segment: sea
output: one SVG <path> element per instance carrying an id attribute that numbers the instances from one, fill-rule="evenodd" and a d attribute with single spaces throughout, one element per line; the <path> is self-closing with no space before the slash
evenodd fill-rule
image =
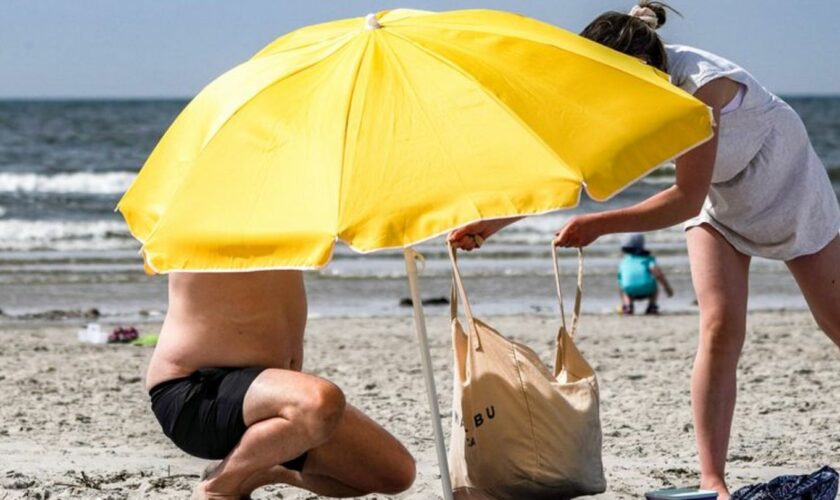
<path id="1" fill-rule="evenodd" d="M 0 321 L 36 320 L 120 323 L 159 321 L 166 308 L 166 277 L 145 275 L 137 243 L 114 207 L 163 133 L 188 101 L 182 100 L 52 100 L 48 101 L 0 101 Z M 555 233 L 571 215 L 632 205 L 673 183 L 673 167 L 664 166 L 604 204 L 585 199 L 574 209 L 525 219 L 500 232 L 479 251 L 464 256 L 460 263 L 476 314 L 557 314 L 549 243 Z M 405 301 L 409 294 L 403 255 L 398 251 L 360 255 L 339 244 L 333 262 L 323 270 L 306 272 L 311 317 L 412 315 Z M 807 126 L 813 145 L 825 164 L 836 191 L 840 194 L 840 97 L 790 97 L 785 99 L 799 112 Z M 620 235 L 603 237 L 586 250 L 583 310 L 595 314 L 613 314 L 619 301 L 614 279 L 620 254 Z M 665 314 L 697 309 L 691 287 L 683 230 L 679 226 L 646 234 L 648 243 L 676 290 L 674 298 L 663 298 L 660 305 Z M 783 263 L 755 259 L 751 267 L 750 309 L 804 309 L 806 305 Z M 450 266 L 441 237 L 416 247 L 425 259 L 419 283 L 428 314 L 449 314 L 442 300 L 449 294 Z M 572 250 L 560 252 L 564 291 L 573 295 L 577 257 Z"/>

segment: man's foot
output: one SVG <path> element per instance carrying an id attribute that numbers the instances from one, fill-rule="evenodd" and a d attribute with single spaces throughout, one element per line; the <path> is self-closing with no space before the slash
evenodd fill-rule
<path id="1" fill-rule="evenodd" d="M 208 491 L 206 481 L 203 481 L 197 485 L 193 491 L 191 496 L 191 500 L 249 500 L 251 496 L 242 496 L 234 494 L 234 495 L 219 493 Z"/>
<path id="2" fill-rule="evenodd" d="M 658 305 L 654 304 L 649 304 L 646 309 L 645 314 L 648 315 L 657 315 L 659 314 L 659 310 Z"/>
<path id="3" fill-rule="evenodd" d="M 201 473 L 200 476 L 200 481 L 202 482 L 211 477 L 215 475 L 217 469 L 221 465 L 222 461 L 215 461 L 210 463 L 209 463 Z"/>
<path id="4" fill-rule="evenodd" d="M 622 304 L 621 309 L 621 313 L 624 315 L 633 315 L 634 313 L 634 309 L 633 304 Z"/>
<path id="5" fill-rule="evenodd" d="M 229 499 L 242 500 L 251 500 L 250 494 L 244 495 L 230 495 L 207 492 L 207 480 L 215 476 L 219 467 L 222 463 L 222 461 L 214 461 L 207 465 L 200 475 L 200 482 L 196 487 L 193 492 L 191 499 L 196 500 L 225 500 Z"/>

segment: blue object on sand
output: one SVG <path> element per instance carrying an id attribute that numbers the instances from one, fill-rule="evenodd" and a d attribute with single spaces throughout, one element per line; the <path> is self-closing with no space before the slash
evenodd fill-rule
<path id="1" fill-rule="evenodd" d="M 732 496 L 732 500 L 836 500 L 838 490 L 838 473 L 830 467 L 826 466 L 810 475 L 785 475 L 775 478 L 768 483 L 746 486 L 736 491 Z"/>
<path id="2" fill-rule="evenodd" d="M 704 490 L 693 488 L 670 488 L 645 493 L 646 500 L 714 500 L 718 498 L 718 493 L 711 490 Z"/>

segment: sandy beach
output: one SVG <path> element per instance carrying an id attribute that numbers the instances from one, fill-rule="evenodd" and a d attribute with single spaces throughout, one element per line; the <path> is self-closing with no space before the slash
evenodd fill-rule
<path id="1" fill-rule="evenodd" d="M 4 499 L 31 498 L 186 498 L 205 462 L 187 456 L 166 441 L 150 411 L 141 376 L 152 349 L 125 345 L 94 346 L 77 342 L 74 325 L 9 321 L 0 323 L 0 388 L 4 403 L 0 408 L 0 497 Z M 647 489 L 696 483 L 697 475 L 689 401 L 689 377 L 696 340 L 696 314 L 681 314 L 656 317 L 584 316 L 579 344 L 597 371 L 601 385 L 605 467 L 609 486 L 598 499 L 638 499 Z M 740 393 L 730 451 L 730 482 L 736 487 L 784 473 L 802 473 L 825 465 L 840 466 L 840 380 L 836 375 L 840 362 L 837 350 L 819 331 L 807 312 L 751 312 L 747 340 L 739 372 Z M 440 484 L 412 320 L 405 318 L 310 319 L 306 342 L 305 370 L 332 379 L 345 390 L 349 401 L 370 414 L 403 441 L 418 461 L 418 476 L 413 488 L 396 499 L 439 499 Z M 484 318 L 504 332 L 533 346 L 547 361 L 558 320 L 549 316 L 518 315 Z M 448 318 L 430 317 L 429 328 L 445 429 L 449 427 L 451 381 Z M 317 496 L 280 485 L 258 491 L 255 498 L 309 499 Z M 159 324 L 140 324 L 142 332 L 155 332 Z"/>

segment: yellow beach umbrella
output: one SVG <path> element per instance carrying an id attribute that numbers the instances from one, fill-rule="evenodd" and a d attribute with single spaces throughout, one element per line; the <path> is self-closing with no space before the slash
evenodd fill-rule
<path id="1" fill-rule="evenodd" d="M 552 26 L 514 14 L 485 10 L 434 13 L 402 9 L 300 29 L 277 40 L 209 85 L 184 110 L 158 144 L 118 207 L 141 246 L 147 268 L 155 272 L 318 268 L 327 264 L 338 239 L 360 252 L 407 247 L 475 220 L 541 213 L 577 205 L 583 187 L 595 200 L 605 200 L 658 165 L 712 137 L 710 111 L 699 101 L 668 83 L 667 77 L 639 61 Z M 412 251 L 405 251 L 445 497 L 452 497 Z"/>
<path id="2" fill-rule="evenodd" d="M 147 266 L 155 271 L 315 268 L 327 265 L 336 239 L 361 252 L 405 247 L 474 220 L 539 213 L 576 205 L 582 185 L 595 200 L 604 200 L 656 166 L 711 136 L 710 113 L 702 103 L 668 83 L 665 76 L 639 61 L 552 26 L 514 14 L 492 11 L 430 12 L 394 9 L 371 17 L 338 21 L 301 29 L 278 39 L 209 85 L 183 111 L 159 143 L 118 207 L 142 245 Z"/>

